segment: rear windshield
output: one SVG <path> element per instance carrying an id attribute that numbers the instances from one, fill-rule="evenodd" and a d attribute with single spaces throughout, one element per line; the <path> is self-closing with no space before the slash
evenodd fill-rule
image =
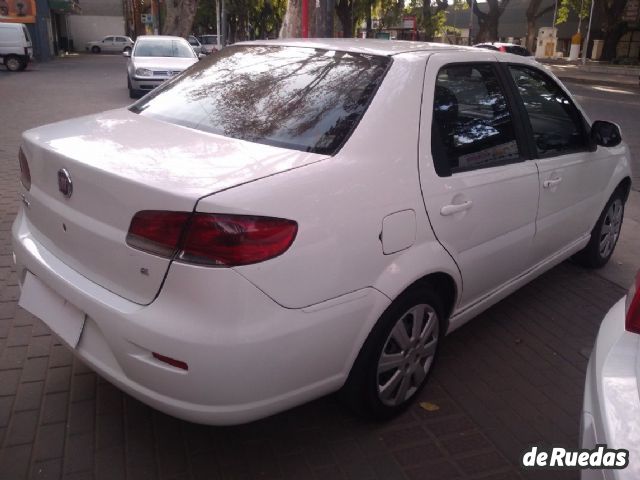
<path id="1" fill-rule="evenodd" d="M 361 118 L 382 80 L 391 60 L 387 57 L 310 48 L 263 46 L 232 46 L 197 64 L 182 75 L 149 94 L 130 108 L 133 112 L 160 120 L 196 129 L 254 142 L 322 154 L 334 154 L 347 139 Z"/>

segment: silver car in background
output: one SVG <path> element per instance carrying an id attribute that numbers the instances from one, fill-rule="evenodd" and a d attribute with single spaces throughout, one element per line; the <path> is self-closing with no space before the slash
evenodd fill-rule
<path id="1" fill-rule="evenodd" d="M 585 469 L 581 475 L 581 480 L 636 480 L 640 478 L 640 304 L 640 270 L 633 286 L 626 297 L 618 301 L 606 315 L 601 325 L 589 363 L 587 371 L 580 435 L 581 448 L 591 450 L 597 445 L 604 444 L 610 449 L 625 449 L 629 451 L 629 464 L 625 469 L 609 470 Z"/>
<path id="2" fill-rule="evenodd" d="M 127 65 L 127 80 L 130 98 L 137 98 L 156 87 L 166 80 L 178 74 L 198 61 L 198 57 L 189 43 L 181 37 L 167 36 L 141 36 L 136 40 L 132 53 L 124 52 L 123 55 L 130 58 Z"/>
<path id="3" fill-rule="evenodd" d="M 121 35 L 112 35 L 105 37 L 101 40 L 89 42 L 85 45 L 85 49 L 93 53 L 110 52 L 131 52 L 134 42 L 130 37 Z"/>

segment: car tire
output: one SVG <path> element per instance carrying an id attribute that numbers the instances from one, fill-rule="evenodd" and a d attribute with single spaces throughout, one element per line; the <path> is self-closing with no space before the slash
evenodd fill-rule
<path id="1" fill-rule="evenodd" d="M 140 91 L 138 90 L 133 89 L 132 86 L 131 81 L 129 76 L 127 76 L 127 85 L 129 92 L 129 97 L 132 99 L 136 99 L 140 97 Z"/>
<path id="2" fill-rule="evenodd" d="M 21 58 L 16 55 L 10 55 L 4 58 L 4 63 L 6 67 L 9 71 L 15 72 L 23 70 L 26 68 L 26 64 Z"/>
<path id="3" fill-rule="evenodd" d="M 609 199 L 597 221 L 591 233 L 590 241 L 584 249 L 574 255 L 573 260 L 577 263 L 588 268 L 601 268 L 607 263 L 613 253 L 619 237 L 624 215 L 625 197 L 622 189 L 618 188 Z"/>
<path id="4" fill-rule="evenodd" d="M 94 46 L 91 48 L 91 52 L 95 54 L 101 53 L 99 52 L 101 51 L 100 47 L 96 46 Z"/>
<path id="5" fill-rule="evenodd" d="M 439 344 L 445 330 L 442 303 L 432 291 L 422 288 L 411 288 L 398 297 L 383 313 L 366 340 L 352 368 L 346 383 L 341 392 L 343 399 L 355 413 L 366 418 L 376 420 L 386 420 L 404 411 L 425 385 L 436 359 Z M 420 324 L 415 322 L 421 317 Z"/>
<path id="6" fill-rule="evenodd" d="M 130 47 L 125 47 L 123 50 L 123 52 L 131 52 L 132 50 L 132 48 Z"/>

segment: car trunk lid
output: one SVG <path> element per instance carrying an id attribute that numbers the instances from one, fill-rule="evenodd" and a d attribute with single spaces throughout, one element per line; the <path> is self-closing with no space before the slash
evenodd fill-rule
<path id="1" fill-rule="evenodd" d="M 123 109 L 49 125 L 25 132 L 23 148 L 29 164 L 32 184 L 26 197 L 31 206 L 24 209 L 36 239 L 60 259 L 86 277 L 107 289 L 137 303 L 148 304 L 154 299 L 161 285 L 170 261 L 129 247 L 125 241 L 132 217 L 140 210 L 192 211 L 198 199 L 206 195 L 321 160 L 326 156 L 242 141 L 171 124 L 138 115 Z M 68 174 L 73 190 L 68 197 L 64 194 Z"/>

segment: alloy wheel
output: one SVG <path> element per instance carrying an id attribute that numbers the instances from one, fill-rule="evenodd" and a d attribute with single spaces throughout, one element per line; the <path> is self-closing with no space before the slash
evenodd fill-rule
<path id="1" fill-rule="evenodd" d="M 439 337 L 439 320 L 436 312 L 429 304 L 419 304 L 411 308 L 400 317 L 388 335 L 378 361 L 377 370 L 377 390 L 380 401 L 387 406 L 393 407 L 401 405 L 414 395 L 424 381 L 433 363 Z"/>
<path id="2" fill-rule="evenodd" d="M 605 215 L 600 232 L 600 238 L 598 252 L 602 258 L 607 258 L 612 252 L 615 246 L 619 236 L 622 223 L 623 213 L 623 206 L 622 201 L 618 198 L 616 198 L 609 207 Z"/>

